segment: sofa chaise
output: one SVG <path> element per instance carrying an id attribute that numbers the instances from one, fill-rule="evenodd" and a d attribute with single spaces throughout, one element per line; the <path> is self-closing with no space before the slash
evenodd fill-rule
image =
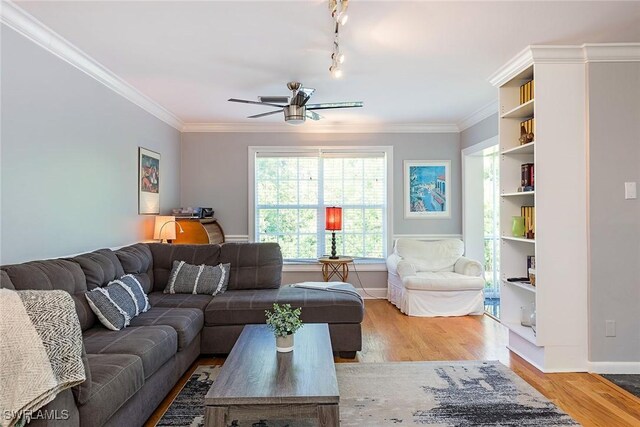
<path id="1" fill-rule="evenodd" d="M 103 249 L 71 258 L 36 261 L 0 267 L 0 287 L 19 290 L 32 289 L 63 289 L 73 296 L 81 326 L 86 354 L 84 361 L 87 380 L 80 385 L 62 392 L 42 409 L 68 415 L 66 420 L 33 419 L 31 426 L 135 426 L 142 425 L 200 354 L 225 354 L 229 352 L 246 324 L 265 322 L 264 311 L 277 302 L 303 308 L 302 321 L 309 323 L 328 323 L 333 351 L 344 357 L 355 357 L 355 352 L 361 349 L 361 323 L 364 312 L 362 301 L 357 295 L 281 285 L 282 257 L 279 245 L 271 243 L 243 243 L 216 245 L 177 245 L 141 243 L 115 250 Z M 89 290 L 103 286 L 125 274 L 134 274 L 148 294 L 152 309 L 132 319 L 130 326 L 118 331 L 109 330 L 102 326 L 90 308 L 84 295 Z M 228 291 L 218 296 L 164 293 L 174 259 L 200 265 L 231 264 Z"/>

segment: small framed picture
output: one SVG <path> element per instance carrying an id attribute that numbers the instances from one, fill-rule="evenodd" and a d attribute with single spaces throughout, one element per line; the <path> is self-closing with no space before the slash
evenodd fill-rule
<path id="1" fill-rule="evenodd" d="M 139 147 L 138 153 L 139 157 L 138 192 L 138 213 L 142 215 L 158 215 L 160 211 L 159 196 L 160 198 L 160 154 L 144 148 Z"/>
<path id="2" fill-rule="evenodd" d="M 450 161 L 441 161 L 413 160 L 404 162 L 404 210 L 406 219 L 451 218 L 450 203 Z"/>

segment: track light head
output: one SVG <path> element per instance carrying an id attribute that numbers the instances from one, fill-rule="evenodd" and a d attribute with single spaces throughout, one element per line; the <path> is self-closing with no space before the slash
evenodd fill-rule
<path id="1" fill-rule="evenodd" d="M 343 73 L 342 69 L 340 68 L 339 64 L 335 63 L 330 67 L 329 66 L 329 70 L 333 78 L 338 79 L 339 79 L 342 77 Z"/>

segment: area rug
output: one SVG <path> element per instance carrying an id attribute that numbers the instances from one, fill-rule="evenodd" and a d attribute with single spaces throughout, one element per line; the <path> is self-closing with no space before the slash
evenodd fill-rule
<path id="1" fill-rule="evenodd" d="M 602 378 L 603 377 L 620 387 L 634 395 L 640 398 L 640 374 L 602 374 Z"/>
<path id="2" fill-rule="evenodd" d="M 399 362 L 395 363 L 345 363 L 335 364 L 340 392 L 340 423 L 341 427 L 360 426 L 388 426 L 409 425 L 442 427 L 449 426 L 469 427 L 474 426 L 575 426 L 579 425 L 522 379 L 498 362 Z M 204 424 L 204 397 L 219 371 L 219 367 L 201 366 L 193 374 L 157 425 L 162 426 L 183 426 L 198 427 Z M 229 426 L 274 427 L 309 427 L 317 425 L 315 421 L 256 420 L 252 422 L 232 422 Z"/>

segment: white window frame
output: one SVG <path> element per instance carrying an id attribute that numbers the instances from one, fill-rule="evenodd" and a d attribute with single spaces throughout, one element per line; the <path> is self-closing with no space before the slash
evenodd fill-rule
<path id="1" fill-rule="evenodd" d="M 255 209 L 256 205 L 255 178 L 255 161 L 258 153 L 314 154 L 320 156 L 322 152 L 331 153 L 384 153 L 386 161 L 386 223 L 384 229 L 383 236 L 386 246 L 386 252 L 387 256 L 392 253 L 393 245 L 393 146 L 308 146 L 304 147 L 296 146 L 248 146 L 248 220 L 249 242 L 255 242 L 255 217 L 256 213 Z"/>

